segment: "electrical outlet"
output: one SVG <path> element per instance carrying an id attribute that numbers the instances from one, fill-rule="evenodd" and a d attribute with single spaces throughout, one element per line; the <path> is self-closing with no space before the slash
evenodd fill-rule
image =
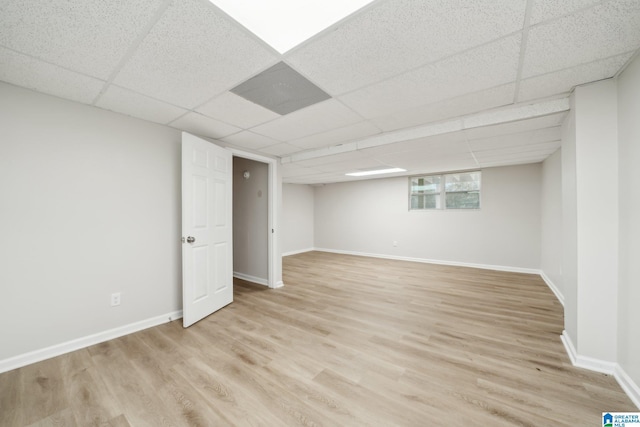
<path id="1" fill-rule="evenodd" d="M 111 296 L 111 305 L 112 307 L 119 306 L 121 302 L 121 294 L 119 293 L 113 293 Z"/>

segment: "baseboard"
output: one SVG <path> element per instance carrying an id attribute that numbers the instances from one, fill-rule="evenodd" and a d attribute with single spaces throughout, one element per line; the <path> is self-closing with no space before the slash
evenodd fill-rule
<path id="1" fill-rule="evenodd" d="M 62 343 L 6 359 L 0 361 L 0 373 L 6 372 L 15 369 L 44 360 L 52 358 L 113 339 L 182 318 L 182 311 L 180 310 L 133 323 Z"/>
<path id="2" fill-rule="evenodd" d="M 284 285 L 283 281 L 278 281 L 275 286 L 274 289 L 280 288 L 284 287 Z"/>
<path id="3" fill-rule="evenodd" d="M 618 363 L 615 370 L 615 377 L 621 387 L 629 397 L 639 410 L 640 408 L 640 388 L 631 378 Z"/>
<path id="4" fill-rule="evenodd" d="M 554 294 L 563 307 L 564 307 L 564 296 L 553 282 L 544 272 L 545 271 L 540 271 L 540 275 L 543 280 Z"/>
<path id="5" fill-rule="evenodd" d="M 604 361 L 589 357 L 578 355 L 571 339 L 565 330 L 560 337 L 573 366 L 601 373 L 612 375 L 632 401 L 636 407 L 640 409 L 640 388 L 618 363 Z"/>
<path id="6" fill-rule="evenodd" d="M 571 339 L 565 330 L 560 337 L 570 359 L 573 365 L 580 368 L 611 375 L 615 374 L 617 363 L 602 360 L 578 354 L 574 345 Z"/>
<path id="7" fill-rule="evenodd" d="M 540 275 L 540 270 L 538 269 L 526 268 L 494 265 L 470 263 L 462 262 L 409 257 L 380 254 L 368 253 L 322 248 L 314 248 L 315 251 L 325 252 L 349 255 L 369 257 L 396 260 L 433 264 L 466 267 L 499 271 L 532 274 Z"/>
<path id="8" fill-rule="evenodd" d="M 269 286 L 268 280 L 266 279 L 253 276 L 242 273 L 237 272 L 233 272 L 233 277 L 243 280 L 262 285 L 267 286 Z"/>
<path id="9" fill-rule="evenodd" d="M 283 257 L 288 256 L 304 253 L 313 251 L 316 250 L 312 247 L 310 248 L 299 250 L 291 251 L 283 253 L 282 254 Z"/>

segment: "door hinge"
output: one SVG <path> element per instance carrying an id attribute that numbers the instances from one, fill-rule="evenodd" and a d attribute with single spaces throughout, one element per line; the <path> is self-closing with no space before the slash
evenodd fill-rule
<path id="1" fill-rule="evenodd" d="M 185 237 L 182 237 L 181 239 L 182 243 L 185 243 L 186 241 Z"/>

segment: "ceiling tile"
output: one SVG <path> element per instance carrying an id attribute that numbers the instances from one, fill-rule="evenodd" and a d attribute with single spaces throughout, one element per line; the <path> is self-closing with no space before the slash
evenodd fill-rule
<path id="1" fill-rule="evenodd" d="M 385 131 L 391 131 L 438 121 L 511 104 L 514 98 L 515 83 L 508 84 L 468 94 L 427 105 L 426 105 L 380 117 L 371 120 L 375 125 L 381 128 Z"/>
<path id="2" fill-rule="evenodd" d="M 207 2 L 196 0 L 182 0 L 173 3 L 143 41 L 137 51 L 122 69 L 115 79 L 117 84 L 185 108 L 195 108 L 216 95 L 225 91 L 278 61 L 277 56 L 254 37 L 237 25 Z"/>
<path id="3" fill-rule="evenodd" d="M 106 80 L 144 28 L 149 24 L 153 15 L 164 2 L 159 0 L 106 1 L 100 0 L 32 1 L 15 0 L 3 2 L 0 9 L 0 45 L 19 51 L 78 72 Z"/>
<path id="4" fill-rule="evenodd" d="M 493 137 L 503 135 L 514 134 L 527 131 L 552 127 L 559 126 L 565 119 L 567 112 L 563 112 L 534 118 L 504 123 L 488 126 L 479 127 L 463 131 L 468 140 Z"/>
<path id="5" fill-rule="evenodd" d="M 239 146 L 251 149 L 256 150 L 266 147 L 275 145 L 281 142 L 249 131 L 241 131 L 241 132 L 222 138 L 223 141 Z"/>
<path id="6" fill-rule="evenodd" d="M 571 13 L 579 9 L 601 2 L 603 0 L 533 0 L 533 4 L 531 9 L 530 24 L 531 26 L 540 22 L 559 17 L 563 15 Z"/>
<path id="7" fill-rule="evenodd" d="M 261 125 L 255 127 L 251 129 L 252 131 L 278 140 L 289 141 L 351 124 L 359 122 L 363 119 L 335 99 L 331 99 L 303 109 Z"/>
<path id="8" fill-rule="evenodd" d="M 283 178 L 297 177 L 302 176 L 315 175 L 323 173 L 321 170 L 313 168 L 301 166 L 296 164 L 288 163 L 290 164 L 284 164 L 281 169 Z"/>
<path id="9" fill-rule="evenodd" d="M 241 129 L 202 115 L 198 113 L 191 112 L 171 123 L 171 126 L 193 133 L 196 135 L 203 136 L 215 139 L 220 139 L 227 136 L 241 131 Z"/>
<path id="10" fill-rule="evenodd" d="M 88 104 L 92 103 L 104 85 L 103 81 L 67 70 L 59 67 L 0 47 L 0 80 L 16 85 L 21 86 L 44 93 Z"/>
<path id="11" fill-rule="evenodd" d="M 482 147 L 486 149 L 475 149 L 475 144 L 470 144 L 472 147 L 473 153 L 479 162 L 496 157 L 502 157 L 506 155 L 520 155 L 527 156 L 531 153 L 548 152 L 553 152 L 560 147 L 560 140 L 531 144 L 526 142 L 522 143 L 514 140 L 514 145 L 510 146 L 504 146 L 497 148 Z"/>
<path id="12" fill-rule="evenodd" d="M 450 132 L 452 133 L 443 134 L 410 140 L 389 144 L 382 145 L 362 150 L 363 154 L 374 157 L 390 153 L 411 152 L 417 151 L 429 146 L 443 146 L 454 145 L 461 142 L 466 143 L 466 140 L 462 132 Z"/>
<path id="13" fill-rule="evenodd" d="M 259 151 L 263 153 L 281 157 L 282 156 L 290 155 L 290 154 L 298 152 L 301 150 L 300 148 L 286 143 L 282 143 L 260 149 Z"/>
<path id="14" fill-rule="evenodd" d="M 527 79 L 521 81 L 518 97 L 518 101 L 523 101 L 542 98 L 559 93 L 568 92 L 577 85 L 604 79 L 614 76 L 630 58 L 634 52 L 629 52 L 624 54 L 559 71 L 550 73 Z"/>
<path id="15" fill-rule="evenodd" d="M 369 136 L 380 133 L 380 129 L 368 122 L 364 121 L 329 131 L 290 141 L 291 144 L 298 146 L 304 149 L 310 149 L 366 137 Z"/>
<path id="16" fill-rule="evenodd" d="M 640 44 L 640 0 L 619 0 L 606 2 L 602 4 L 548 23 L 532 27 L 529 32 L 523 66 L 522 77 L 527 78 L 591 62 L 598 58 L 605 58 L 637 49 Z"/>
<path id="17" fill-rule="evenodd" d="M 246 129 L 257 125 L 280 117 L 280 115 L 230 92 L 225 92 L 198 108 L 197 111 L 209 117 L 217 119 L 244 129 Z"/>
<path id="18" fill-rule="evenodd" d="M 325 90 L 335 96 L 393 76 L 410 69 L 445 58 L 454 54 L 522 29 L 525 6 L 525 0 L 477 0 L 472 2 L 443 0 L 434 1 L 394 0 L 384 2 L 357 15 L 328 33 L 288 55 L 287 61 Z"/>
<path id="19" fill-rule="evenodd" d="M 110 85 L 108 89 L 102 95 L 96 104 L 96 106 L 146 120 L 158 123 L 166 124 L 187 113 L 187 110 L 165 103 L 114 85 Z"/>
<path id="20" fill-rule="evenodd" d="M 519 58 L 520 35 L 518 34 L 444 60 L 435 64 L 424 67 L 341 97 L 340 100 L 366 118 L 373 118 L 432 103 L 487 89 L 514 81 L 516 77 Z"/>

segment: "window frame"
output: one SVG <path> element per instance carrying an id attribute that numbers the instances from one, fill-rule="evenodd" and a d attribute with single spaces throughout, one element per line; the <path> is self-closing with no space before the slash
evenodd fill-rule
<path id="1" fill-rule="evenodd" d="M 482 169 L 472 169 L 470 170 L 454 171 L 448 172 L 413 175 L 408 177 L 408 208 L 409 212 L 451 211 L 479 211 L 482 207 Z M 447 193 L 446 188 L 446 176 L 467 173 L 475 173 L 476 171 L 479 175 L 479 189 L 478 208 L 446 207 L 446 197 Z M 412 180 L 419 178 L 434 177 L 439 175 L 440 179 L 440 192 L 434 194 L 437 194 L 440 202 L 440 207 L 428 208 L 412 208 L 412 196 L 415 196 L 412 192 Z M 452 194 L 456 192 L 448 192 Z"/>

